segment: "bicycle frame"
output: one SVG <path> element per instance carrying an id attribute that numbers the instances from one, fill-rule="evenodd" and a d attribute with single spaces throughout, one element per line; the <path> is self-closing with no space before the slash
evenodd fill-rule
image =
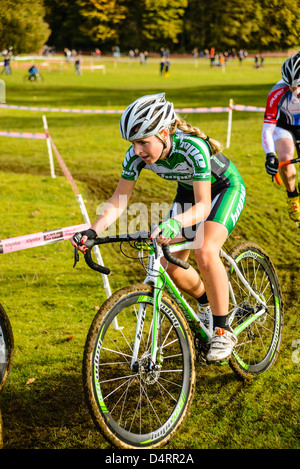
<path id="1" fill-rule="evenodd" d="M 147 276 L 144 283 L 154 285 L 154 298 L 147 297 L 147 301 L 153 302 L 152 340 L 151 347 L 151 359 L 150 368 L 152 369 L 157 365 L 158 342 L 158 335 L 160 312 L 162 293 L 165 287 L 171 297 L 183 312 L 190 326 L 195 328 L 208 343 L 211 339 L 213 331 L 212 322 L 212 316 L 208 329 L 202 322 L 189 304 L 181 294 L 176 286 L 168 274 L 163 268 L 160 261 L 163 256 L 161 248 L 153 240 L 153 246 L 149 250 Z M 261 309 L 247 319 L 234 330 L 236 335 L 240 334 L 243 330 L 265 313 L 266 309 L 266 305 L 262 298 L 254 291 L 237 266 L 234 260 L 225 251 L 221 249 L 220 256 L 226 259 L 232 268 L 234 269 L 242 283 L 249 292 L 261 305 Z M 132 370 L 137 360 L 140 343 L 141 331 L 143 330 L 144 316 L 143 298 L 139 307 L 131 365 Z M 182 243 L 170 245 L 170 252 L 173 253 L 193 248 L 193 242 L 187 241 Z M 232 302 L 235 306 L 234 310 L 230 316 L 230 322 L 232 322 L 237 306 L 232 287 L 229 280 L 229 291 Z"/>

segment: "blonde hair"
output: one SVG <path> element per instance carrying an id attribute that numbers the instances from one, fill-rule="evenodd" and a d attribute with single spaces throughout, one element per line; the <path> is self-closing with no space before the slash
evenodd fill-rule
<path id="1" fill-rule="evenodd" d="M 204 132 L 198 128 L 186 123 L 186 121 L 182 119 L 178 116 L 176 114 L 176 118 L 174 122 L 170 125 L 169 129 L 170 135 L 173 135 L 176 131 L 178 129 L 184 132 L 184 133 L 199 137 L 205 140 L 207 140 L 211 148 L 212 154 L 215 154 L 221 151 L 222 151 L 222 144 L 216 140 L 211 138 L 204 134 Z"/>

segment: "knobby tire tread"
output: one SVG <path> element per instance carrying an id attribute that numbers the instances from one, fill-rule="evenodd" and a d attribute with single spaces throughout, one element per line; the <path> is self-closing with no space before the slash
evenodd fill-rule
<path id="1" fill-rule="evenodd" d="M 93 347 L 101 324 L 106 315 L 115 304 L 115 303 L 130 294 L 144 292 L 148 292 L 153 294 L 153 286 L 144 284 L 137 284 L 120 289 L 112 294 L 112 296 L 105 301 L 97 313 L 92 323 L 86 340 L 83 363 L 83 377 L 85 398 L 93 420 L 95 424 L 100 430 L 104 437 L 117 448 L 126 449 L 136 449 L 135 446 L 128 445 L 117 438 L 106 425 L 105 421 L 99 410 L 92 391 L 92 370 L 90 357 L 93 352 Z M 170 440 L 183 424 L 187 416 L 194 397 L 196 381 L 195 362 L 195 353 L 192 334 L 187 322 L 184 316 L 170 296 L 164 290 L 162 298 L 166 301 L 175 309 L 183 324 L 188 337 L 190 347 L 192 372 L 190 380 L 191 384 L 189 399 L 181 416 L 174 429 L 162 440 L 158 443 L 146 447 L 146 449 L 157 448 L 165 445 Z"/>
<path id="2" fill-rule="evenodd" d="M 270 368 L 275 362 L 277 358 L 279 351 L 281 340 L 282 331 L 283 323 L 283 304 L 281 288 L 278 280 L 278 276 L 274 265 L 272 261 L 264 249 L 255 243 L 245 241 L 241 243 L 236 246 L 230 251 L 230 255 L 234 260 L 244 251 L 253 249 L 261 253 L 269 266 L 274 278 L 274 280 L 276 283 L 276 288 L 278 289 L 280 302 L 281 320 L 281 326 L 280 335 L 276 349 L 273 357 L 268 366 L 264 371 Z M 239 365 L 237 361 L 232 357 L 231 357 L 229 361 L 229 365 L 239 378 L 246 381 L 251 379 L 256 376 L 250 373 L 245 372 Z M 228 265 L 227 270 L 229 271 L 230 267 Z"/>
<path id="3" fill-rule="evenodd" d="M 5 370 L 0 383 L 0 394 L 5 384 L 9 376 L 13 361 L 14 349 L 14 344 L 13 333 L 9 319 L 3 307 L 0 302 L 0 315 L 5 331 L 6 337 L 8 341 L 8 356 Z"/>

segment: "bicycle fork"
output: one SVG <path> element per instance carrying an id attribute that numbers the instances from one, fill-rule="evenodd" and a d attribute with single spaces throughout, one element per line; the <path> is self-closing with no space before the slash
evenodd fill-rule
<path id="1" fill-rule="evenodd" d="M 158 252 L 158 248 L 154 251 L 149 253 L 148 270 L 147 269 L 148 274 L 144 284 L 154 284 L 154 293 L 153 297 L 147 297 L 147 302 L 153 303 L 153 314 L 151 330 L 151 346 L 149 343 L 149 353 L 148 357 L 149 363 L 149 371 L 153 370 L 157 364 L 158 347 L 160 320 L 160 308 L 162 295 L 164 286 L 164 282 L 159 274 L 161 267 L 160 261 L 161 256 Z M 146 302 L 141 302 L 139 306 L 135 336 L 131 364 L 131 369 L 137 372 L 138 364 L 138 355 L 142 336 L 147 304 Z"/>

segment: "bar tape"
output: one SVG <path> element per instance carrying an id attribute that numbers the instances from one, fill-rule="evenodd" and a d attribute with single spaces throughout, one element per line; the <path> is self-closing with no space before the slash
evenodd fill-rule
<path id="1" fill-rule="evenodd" d="M 0 254 L 3 254 L 18 251 L 49 244 L 69 239 L 76 233 L 88 229 L 90 226 L 90 224 L 81 224 L 79 225 L 71 226 L 63 228 L 50 230 L 22 236 L 0 240 Z"/>

